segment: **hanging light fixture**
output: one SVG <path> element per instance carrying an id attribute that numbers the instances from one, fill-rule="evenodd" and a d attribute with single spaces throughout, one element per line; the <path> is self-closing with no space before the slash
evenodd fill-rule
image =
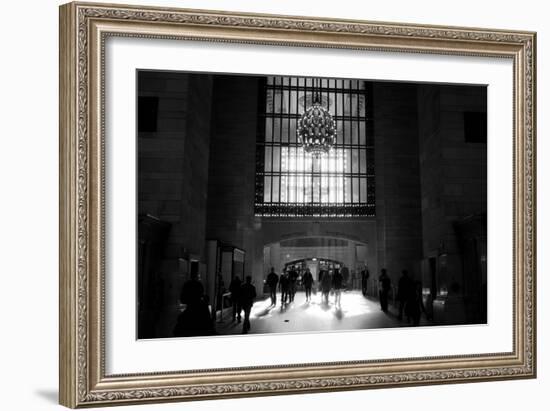
<path id="1" fill-rule="evenodd" d="M 319 91 L 314 89 L 313 104 L 306 109 L 298 121 L 297 134 L 298 139 L 301 143 L 305 151 L 316 157 L 329 152 L 335 143 L 336 137 L 336 124 L 332 116 L 326 108 L 322 106 Z M 321 82 L 317 78 L 316 82 Z"/>

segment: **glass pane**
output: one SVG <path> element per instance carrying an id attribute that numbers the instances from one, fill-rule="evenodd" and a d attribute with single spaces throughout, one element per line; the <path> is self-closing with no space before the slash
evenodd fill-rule
<path id="1" fill-rule="evenodd" d="M 335 203 L 338 201 L 338 197 L 339 189 L 337 183 L 337 178 L 333 176 L 331 176 L 329 182 L 329 202 L 331 203 Z"/>
<path id="2" fill-rule="evenodd" d="M 349 110 L 348 115 L 353 116 L 355 115 L 355 99 L 353 94 L 349 94 Z"/>
<path id="3" fill-rule="evenodd" d="M 291 168 L 291 166 L 289 162 L 290 158 L 289 157 L 289 148 L 287 147 L 281 147 L 281 172 L 288 172 Z"/>
<path id="4" fill-rule="evenodd" d="M 367 182 L 366 178 L 361 178 L 360 181 L 360 199 L 361 203 L 365 203 L 367 199 Z"/>
<path id="5" fill-rule="evenodd" d="M 290 112 L 291 114 L 296 113 L 298 112 L 297 105 L 297 92 L 296 90 L 292 90 L 290 93 Z"/>
<path id="6" fill-rule="evenodd" d="M 319 200 L 323 203 L 327 203 L 328 201 L 328 194 L 329 190 L 328 183 L 328 178 L 326 175 L 322 175 L 321 178 L 321 200 Z"/>
<path id="7" fill-rule="evenodd" d="M 352 202 L 354 203 L 358 203 L 359 201 L 359 179 L 357 178 L 353 178 L 352 191 Z"/>
<path id="8" fill-rule="evenodd" d="M 319 202 L 320 200 L 320 178 L 316 176 L 314 177 L 313 178 L 313 202 Z"/>
<path id="9" fill-rule="evenodd" d="M 273 112 L 276 113 L 281 113 L 281 105 L 280 90 L 276 88 L 273 91 Z"/>
<path id="10" fill-rule="evenodd" d="M 280 202 L 283 203 L 287 202 L 287 177 L 286 175 L 282 175 L 280 179 Z"/>
<path id="11" fill-rule="evenodd" d="M 358 151 L 357 149 L 353 149 L 352 152 L 352 173 L 358 173 L 359 169 L 359 160 Z"/>
<path id="12" fill-rule="evenodd" d="M 296 143 L 297 141 L 297 136 L 296 123 L 296 119 L 290 119 L 289 124 L 289 134 L 290 142 L 292 143 Z"/>
<path id="13" fill-rule="evenodd" d="M 345 102 L 344 94 L 343 93 L 339 93 L 338 95 L 337 108 L 337 114 L 339 117 L 343 116 L 344 111 L 343 110 Z M 340 81 L 339 81 L 340 83 L 342 82 Z M 340 86 L 341 88 L 341 83 Z"/>
<path id="14" fill-rule="evenodd" d="M 344 201 L 344 178 L 342 177 L 337 177 L 337 188 L 338 186 L 337 195 L 338 193 L 337 202 L 339 203 L 343 203 Z"/>
<path id="15" fill-rule="evenodd" d="M 308 203 L 311 202 L 312 194 L 311 175 L 309 174 L 305 174 L 302 179 L 302 183 L 304 199 L 304 203 Z"/>
<path id="16" fill-rule="evenodd" d="M 279 118 L 275 118 L 274 121 L 273 140 L 273 141 L 277 142 L 280 142 L 281 124 L 281 119 Z"/>
<path id="17" fill-rule="evenodd" d="M 358 123 L 359 137 L 359 144 L 364 146 L 366 143 L 366 136 L 365 132 L 366 128 L 365 123 L 362 121 Z"/>
<path id="18" fill-rule="evenodd" d="M 271 172 L 272 168 L 272 150 L 271 146 L 266 146 L 265 149 L 265 162 L 264 170 L 267 172 Z"/>
<path id="19" fill-rule="evenodd" d="M 344 182 L 344 202 L 349 203 L 351 203 L 351 191 L 352 187 L 351 186 L 351 178 L 349 177 L 345 177 Z"/>
<path id="20" fill-rule="evenodd" d="M 296 176 L 292 175 L 288 177 L 288 202 L 292 203 L 296 202 Z"/>
<path id="21" fill-rule="evenodd" d="M 309 159 L 312 162 L 313 170 L 314 173 L 317 173 L 321 171 L 321 167 L 322 159 L 318 158 L 311 158 L 311 156 L 307 156 L 310 157 L 305 159 Z M 306 163 L 307 165 L 307 162 Z"/>
<path id="22" fill-rule="evenodd" d="M 282 121 L 282 142 L 289 142 L 289 137 L 290 139 L 289 132 L 289 120 L 288 118 L 284 118 Z"/>
<path id="23" fill-rule="evenodd" d="M 298 175 L 296 178 L 296 202 L 300 203 L 304 202 L 304 188 L 303 181 L 304 183 L 303 175 Z"/>
<path id="24" fill-rule="evenodd" d="M 343 140 L 344 144 L 348 145 L 351 144 L 351 123 L 348 121 L 343 121 L 343 130 L 344 138 Z"/>
<path id="25" fill-rule="evenodd" d="M 358 143 L 358 122 L 356 121 L 355 120 L 352 124 L 352 143 L 353 145 L 357 145 Z"/>
<path id="26" fill-rule="evenodd" d="M 365 172 L 366 174 L 366 151 L 363 149 L 361 149 L 360 152 L 360 173 L 364 174 Z"/>
<path id="27" fill-rule="evenodd" d="M 268 117 L 266 117 L 265 139 L 265 141 L 270 142 L 272 141 L 272 119 Z"/>
<path id="28" fill-rule="evenodd" d="M 344 152 L 344 172 L 347 173 L 351 172 L 351 165 L 352 161 L 351 154 L 351 149 L 345 149 Z"/>
<path id="29" fill-rule="evenodd" d="M 264 202 L 266 203 L 270 203 L 271 201 L 271 178 L 267 176 L 265 177 L 264 178 Z"/>
<path id="30" fill-rule="evenodd" d="M 276 176 L 274 178 L 273 176 L 272 189 L 272 202 L 276 203 L 279 202 L 279 188 L 280 190 L 279 183 L 279 178 L 280 177 Z"/>
<path id="31" fill-rule="evenodd" d="M 282 101 L 281 103 L 282 109 L 282 113 L 288 113 L 289 111 L 289 92 L 288 90 L 284 90 L 282 91 L 281 92 L 281 97 Z M 288 81 L 285 81 L 284 84 L 287 85 Z"/>
<path id="32" fill-rule="evenodd" d="M 280 171 L 280 160 L 281 162 L 280 155 L 280 147 L 273 147 L 273 163 L 272 167 L 273 171 L 277 172 Z"/>
<path id="33" fill-rule="evenodd" d="M 364 95 L 360 95 L 359 98 L 359 116 L 364 117 L 365 117 L 365 97 Z"/>

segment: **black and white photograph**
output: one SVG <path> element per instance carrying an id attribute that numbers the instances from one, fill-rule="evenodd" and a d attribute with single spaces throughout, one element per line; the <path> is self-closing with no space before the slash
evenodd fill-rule
<path id="1" fill-rule="evenodd" d="M 226 74 L 138 70 L 136 87 L 137 173 L 137 339 L 258 334 L 345 331 L 399 327 L 455 326 L 487 323 L 487 87 L 482 85 L 394 82 L 363 79 Z"/>

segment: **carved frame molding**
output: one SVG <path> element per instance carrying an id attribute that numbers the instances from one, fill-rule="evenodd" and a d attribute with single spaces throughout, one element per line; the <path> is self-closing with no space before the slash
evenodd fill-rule
<path id="1" fill-rule="evenodd" d="M 87 3 L 70 3 L 60 7 L 60 403 L 69 407 L 94 406 L 155 401 L 210 399 L 228 397 L 462 382 L 535 377 L 536 371 L 535 194 L 535 140 L 536 34 L 525 32 L 370 22 L 178 9 L 153 8 Z M 413 53 L 489 56 L 513 59 L 514 65 L 514 334 L 514 352 L 480 355 L 292 365 L 134 375 L 106 376 L 104 370 L 104 314 L 103 304 L 104 282 L 104 129 L 104 43 L 109 36 L 233 42 L 272 45 L 345 48 Z"/>

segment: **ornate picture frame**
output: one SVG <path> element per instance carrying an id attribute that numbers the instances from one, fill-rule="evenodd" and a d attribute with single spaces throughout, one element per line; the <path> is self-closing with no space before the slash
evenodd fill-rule
<path id="1" fill-rule="evenodd" d="M 536 33 L 528 32 L 357 21 L 225 12 L 83 3 L 76 2 L 60 6 L 60 403 L 70 408 L 160 401 L 191 400 L 405 386 L 527 378 L 536 378 L 536 174 Z M 255 44 L 262 46 L 298 46 L 437 55 L 494 57 L 512 60 L 513 64 L 513 216 L 513 351 L 482 354 L 298 364 L 136 374 L 107 375 L 105 371 L 105 207 L 110 207 L 105 202 L 105 41 L 111 37 L 123 37 Z"/>

